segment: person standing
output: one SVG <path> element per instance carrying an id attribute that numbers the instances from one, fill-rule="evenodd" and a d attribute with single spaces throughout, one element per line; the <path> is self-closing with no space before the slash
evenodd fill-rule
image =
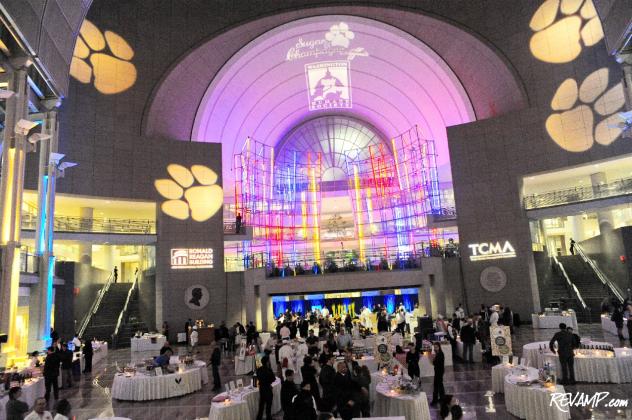
<path id="1" fill-rule="evenodd" d="M 85 344 L 83 346 L 82 350 L 84 357 L 84 362 L 85 364 L 84 369 L 84 373 L 91 373 L 92 371 L 92 364 L 93 352 L 92 341 L 90 340 L 86 340 Z"/>
<path id="2" fill-rule="evenodd" d="M 295 419 L 295 414 L 292 410 L 292 402 L 294 397 L 298 394 L 298 390 L 296 385 L 294 381 L 294 373 L 291 369 L 287 369 L 285 373 L 285 379 L 282 383 L 281 388 L 281 404 L 284 415 L 283 420 L 290 420 Z"/>
<path id="3" fill-rule="evenodd" d="M 627 310 L 628 314 L 627 319 L 627 324 L 628 336 L 630 343 L 631 347 L 632 345 L 632 303 L 631 303 L 627 305 Z"/>
<path id="4" fill-rule="evenodd" d="M 491 314 L 489 318 L 489 322 L 491 327 L 493 327 L 497 326 L 499 321 L 498 307 L 499 306 L 495 305 L 491 307 Z"/>
<path id="5" fill-rule="evenodd" d="M 117 266 L 114 266 L 113 273 L 114 282 L 116 285 L 118 278 L 118 270 Z"/>
<path id="6" fill-rule="evenodd" d="M 190 335 L 190 348 L 191 348 L 190 352 L 193 353 L 195 350 L 197 345 L 198 339 L 198 335 L 197 326 L 193 326 L 192 331 Z"/>
<path id="7" fill-rule="evenodd" d="M 23 420 L 25 415 L 29 410 L 28 404 L 20 400 L 19 399 L 22 393 L 20 386 L 14 386 L 9 391 L 9 399 L 5 406 L 6 412 L 6 420 Z"/>
<path id="8" fill-rule="evenodd" d="M 352 380 L 346 363 L 341 361 L 337 365 L 337 373 L 335 379 L 335 386 L 337 394 L 337 408 L 341 418 L 344 420 L 348 420 L 361 415 L 360 409 L 357 403 L 358 399 L 355 392 L 357 387 Z"/>
<path id="9" fill-rule="evenodd" d="M 618 337 L 620 340 L 624 340 L 623 332 L 624 314 L 624 309 L 621 304 L 617 303 L 614 307 L 613 312 L 611 317 L 611 321 L 613 321 L 617 330 Z"/>
<path id="10" fill-rule="evenodd" d="M 316 404 L 312 394 L 311 385 L 309 382 L 303 381 L 300 387 L 301 388 L 297 395 L 294 396 L 292 400 L 292 411 L 296 415 L 295 419 L 313 420 L 317 420 Z"/>
<path id="11" fill-rule="evenodd" d="M 304 356 L 303 363 L 301 370 L 301 374 L 303 381 L 310 384 L 310 389 L 313 397 L 317 404 L 320 405 L 320 393 L 316 377 L 317 373 L 316 369 L 313 365 L 312 359 L 308 356 Z"/>
<path id="12" fill-rule="evenodd" d="M 267 420 L 272 420 L 272 413 L 271 415 L 273 397 L 272 384 L 275 382 L 276 378 L 270 366 L 269 357 L 265 356 L 261 359 L 262 366 L 257 369 L 256 371 L 260 394 L 258 411 L 256 419 L 258 420 L 262 420 L 265 407 L 266 416 Z"/>
<path id="13" fill-rule="evenodd" d="M 48 348 L 48 352 L 44 364 L 43 374 L 45 381 L 45 399 L 47 403 L 50 399 L 51 387 L 52 387 L 55 400 L 58 400 L 59 394 L 58 378 L 60 369 L 60 361 L 59 352 L 54 351 L 56 350 L 52 346 Z"/>
<path id="14" fill-rule="evenodd" d="M 476 336 L 472 318 L 468 318 L 467 322 L 461 329 L 460 338 L 464 345 L 463 350 L 463 355 L 462 355 L 464 363 L 474 363 L 473 358 L 473 349 L 476 342 Z"/>
<path id="15" fill-rule="evenodd" d="M 433 345 L 434 354 L 431 357 L 432 363 L 434 367 L 433 397 L 431 403 L 432 406 L 436 406 L 445 396 L 445 391 L 443 382 L 443 378 L 445 367 L 445 358 L 440 345 L 438 342 L 434 342 Z"/>
<path id="16" fill-rule="evenodd" d="M 56 414 L 53 420 L 69 420 L 71 417 L 71 406 L 68 400 L 66 399 L 61 399 L 57 404 L 55 408 Z"/>
<path id="17" fill-rule="evenodd" d="M 53 420 L 53 417 L 50 412 L 46 410 L 47 402 L 45 398 L 41 397 L 35 400 L 33 411 L 27 416 L 26 416 L 24 420 Z"/>
<path id="18" fill-rule="evenodd" d="M 572 333 L 568 332 L 565 323 L 560 323 L 559 325 L 560 331 L 557 332 L 549 342 L 549 347 L 552 353 L 556 353 L 553 343 L 557 342 L 558 351 L 557 352 L 561 366 L 562 372 L 562 380 L 560 383 L 563 385 L 573 385 L 576 383 L 574 373 L 574 338 Z"/>
<path id="19" fill-rule="evenodd" d="M 212 372 L 214 385 L 212 390 L 217 391 L 221 389 L 221 384 L 219 372 L 219 368 L 221 364 L 221 351 L 219 346 L 214 348 L 211 358 Z"/>
<path id="20" fill-rule="evenodd" d="M 570 238 L 570 245 L 569 250 L 571 255 L 575 255 L 575 246 L 576 242 L 572 239 L 574 238 Z"/>
<path id="21" fill-rule="evenodd" d="M 72 372 L 73 352 L 67 349 L 67 343 L 63 343 L 61 352 L 59 354 L 60 359 L 61 363 L 62 383 L 62 388 L 72 388 Z"/>
<path id="22" fill-rule="evenodd" d="M 238 234 L 240 233 L 242 222 L 242 217 L 240 213 L 237 213 L 237 214 L 235 222 L 235 233 Z"/>
<path id="23" fill-rule="evenodd" d="M 419 364 L 420 358 L 420 354 L 417 348 L 413 343 L 409 343 L 409 350 L 406 356 L 406 363 L 408 371 L 408 375 L 413 379 L 420 380 L 420 369 Z"/>
<path id="24" fill-rule="evenodd" d="M 319 378 L 319 382 L 323 390 L 322 405 L 330 408 L 335 405 L 336 395 L 335 383 L 336 373 L 334 367 L 333 368 L 335 359 L 333 355 L 324 355 L 324 362 L 320 371 Z"/>

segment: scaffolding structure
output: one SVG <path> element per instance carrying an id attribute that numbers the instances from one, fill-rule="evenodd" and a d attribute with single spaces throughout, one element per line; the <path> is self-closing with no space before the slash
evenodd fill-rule
<path id="1" fill-rule="evenodd" d="M 390 265 L 424 253 L 424 244 L 432 247 L 441 234 L 437 230 L 428 228 L 427 216 L 441 207 L 441 203 L 434 142 L 420 137 L 418 127 L 414 127 L 386 142 L 368 146 L 368 152 L 348 151 L 344 159 L 348 193 L 352 204 L 359 266 L 369 267 L 386 262 Z M 273 148 L 248 137 L 241 152 L 234 156 L 235 181 L 235 211 L 241 213 L 243 224 L 253 228 L 253 242 L 243 242 L 241 252 L 244 257 L 244 267 L 252 266 L 249 255 L 263 255 L 263 259 L 277 267 L 321 266 L 321 195 L 323 166 L 321 153 L 295 151 L 283 153 L 283 160 L 277 159 Z"/>

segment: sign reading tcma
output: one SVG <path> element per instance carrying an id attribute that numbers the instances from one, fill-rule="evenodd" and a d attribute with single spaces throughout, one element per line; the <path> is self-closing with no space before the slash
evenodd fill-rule
<path id="1" fill-rule="evenodd" d="M 469 244 L 468 246 L 471 250 L 472 255 L 470 257 L 470 261 L 493 260 L 491 259 L 511 258 L 516 257 L 516 253 L 509 241 L 505 241 L 503 246 L 500 242 L 490 243 L 483 243 Z"/>
<path id="2" fill-rule="evenodd" d="M 191 249 L 171 249 L 171 269 L 190 269 L 213 268 L 213 248 L 193 248 Z"/>

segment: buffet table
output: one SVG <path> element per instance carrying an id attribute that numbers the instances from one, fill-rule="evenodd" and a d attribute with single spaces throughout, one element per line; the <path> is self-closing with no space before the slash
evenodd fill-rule
<path id="1" fill-rule="evenodd" d="M 37 398 L 45 396 L 45 388 L 44 377 L 35 378 L 26 382 L 22 385 L 22 394 L 19 399 L 27 404 L 31 408 L 32 408 Z M 6 405 L 9 400 L 8 394 L 7 394 L 0 398 L 0 420 L 6 420 Z"/>
<path id="2" fill-rule="evenodd" d="M 536 378 L 538 377 L 538 371 L 534 368 L 528 368 L 528 372 L 522 376 L 508 374 L 504 380 L 505 405 L 508 412 L 521 419 L 534 420 L 564 420 L 570 418 L 570 413 L 562 411 L 551 400 L 553 392 L 558 393 L 565 393 L 564 388 L 559 385 L 549 389 L 543 387 L 537 384 L 526 386 L 517 385 L 519 381 Z"/>
<path id="3" fill-rule="evenodd" d="M 610 333 L 614 335 L 618 335 L 615 323 L 610 319 L 610 315 L 601 315 L 601 322 L 602 330 Z M 629 335 L 627 325 L 628 320 L 624 318 L 623 329 L 622 333 L 625 339 L 629 339 Z"/>
<path id="4" fill-rule="evenodd" d="M 572 327 L 575 332 L 578 332 L 578 327 L 576 315 L 574 311 L 568 311 L 567 315 L 560 314 L 556 315 L 548 314 L 550 315 L 543 315 L 533 314 L 531 315 L 532 323 L 532 327 L 535 329 L 559 329 L 559 323 L 565 323 L 568 327 Z"/>
<path id="5" fill-rule="evenodd" d="M 256 418 L 259 402 L 259 389 L 248 386 L 239 390 L 231 391 L 230 400 L 221 402 L 212 402 L 209 414 L 209 420 L 233 420 L 252 419 Z M 277 413 L 281 411 L 281 381 L 278 377 L 272 385 L 273 396 L 272 409 L 273 414 Z M 227 397 L 228 393 L 222 393 L 215 397 L 214 400 Z"/>
<path id="6" fill-rule="evenodd" d="M 473 361 L 477 363 L 482 363 L 482 347 L 480 341 L 477 340 L 473 347 Z M 459 339 L 457 339 L 456 342 L 458 356 L 462 358 L 465 362 L 465 356 L 463 352 L 464 350 L 464 343 Z M 443 346 L 442 349 L 443 351 Z"/>
<path id="7" fill-rule="evenodd" d="M 528 366 L 539 368 L 543 367 L 546 357 L 554 354 L 549 351 L 549 341 L 541 341 L 526 344 L 523 346 L 522 357 L 527 360 Z M 587 344 L 593 346 L 611 346 L 611 344 L 603 342 L 582 342 L 582 344 Z"/>
<path id="8" fill-rule="evenodd" d="M 255 356 L 247 355 L 242 361 L 239 356 L 235 356 L 234 360 L 235 368 L 235 375 L 239 376 L 241 375 L 245 375 L 255 370 Z"/>
<path id="9" fill-rule="evenodd" d="M 627 383 L 632 382 L 632 350 L 619 348 L 613 352 L 605 350 L 576 350 L 576 354 L 574 358 L 574 375 L 576 381 L 595 383 Z M 562 373 L 561 366 L 558 355 L 551 354 L 547 354 L 546 358 L 555 368 L 556 373 L 560 378 Z"/>
<path id="10" fill-rule="evenodd" d="M 376 396 L 373 410 L 373 414 L 378 417 L 402 416 L 407 420 L 430 420 L 430 414 L 426 395 L 423 391 L 415 394 L 400 393 L 392 389 L 389 383 L 385 381 L 376 386 Z"/>
<path id="11" fill-rule="evenodd" d="M 152 376 L 141 373 L 137 373 L 132 376 L 127 376 L 123 373 L 118 373 L 115 375 L 111 390 L 112 399 L 125 400 L 144 401 L 162 399 L 174 397 L 192 393 L 201 389 L 202 385 L 201 373 L 199 368 L 192 368 L 181 372 L 172 373 L 159 376 Z"/>
<path id="12" fill-rule="evenodd" d="M 146 334 L 141 337 L 131 337 L 131 351 L 158 351 L 162 348 L 166 341 L 166 337 L 163 335 L 152 335 Z"/>

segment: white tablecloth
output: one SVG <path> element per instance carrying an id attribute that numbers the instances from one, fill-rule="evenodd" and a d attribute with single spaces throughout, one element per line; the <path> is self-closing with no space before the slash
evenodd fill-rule
<path id="1" fill-rule="evenodd" d="M 528 362 L 528 366 L 533 367 L 540 368 L 544 366 L 545 357 L 552 354 L 549 350 L 549 341 L 539 341 L 541 342 L 536 342 L 525 344 L 522 351 L 522 358 L 525 358 Z M 603 342 L 591 342 L 585 344 L 596 345 L 611 346 L 611 344 Z M 542 353 L 540 353 L 540 348 L 543 348 Z"/>
<path id="2" fill-rule="evenodd" d="M 255 363 L 254 365 L 255 357 L 253 356 L 245 356 L 244 360 L 239 359 L 239 356 L 235 356 L 234 360 L 235 368 L 235 375 L 245 375 L 255 370 Z"/>
<path id="3" fill-rule="evenodd" d="M 424 392 L 412 395 L 408 394 L 391 394 L 390 386 L 384 382 L 376 386 L 376 397 L 373 412 L 374 415 L 380 417 L 402 416 L 407 420 L 429 420 L 430 416 L 427 398 Z"/>
<path id="4" fill-rule="evenodd" d="M 551 404 L 552 393 L 544 388 L 534 385 L 526 387 L 516 385 L 517 378 L 512 375 L 507 375 L 505 378 L 504 390 L 505 394 L 505 404 L 508 412 L 519 418 L 529 420 L 564 420 L 570 418 L 570 413 L 561 410 L 557 408 L 556 404 Z M 555 392 L 561 393 L 565 392 L 563 387 L 559 385 L 555 387 Z M 537 370 L 535 374 L 537 377 Z"/>
<path id="5" fill-rule="evenodd" d="M 184 395 L 200 390 L 202 386 L 202 382 L 200 369 L 196 368 L 192 368 L 181 373 L 175 373 L 158 376 L 151 376 L 139 374 L 131 377 L 127 377 L 122 374 L 116 374 L 112 385 L 111 394 L 112 398 L 122 400 L 128 400 L 143 401 L 161 399 Z"/>
<path id="6" fill-rule="evenodd" d="M 231 404 L 218 403 L 212 402 L 209 414 L 209 420 L 233 420 L 252 419 L 256 418 L 259 402 L 259 392 L 258 388 L 245 387 L 241 393 L 236 392 L 231 395 Z M 272 386 L 273 394 L 272 413 L 274 414 L 281 411 L 281 381 L 278 377 Z M 222 395 L 226 395 L 224 392 Z"/>
<path id="7" fill-rule="evenodd" d="M 19 399 L 27 404 L 31 409 L 34 404 L 36 399 L 44 396 L 45 392 L 45 386 L 43 378 L 37 378 L 28 383 L 25 383 L 22 387 L 22 394 Z M 0 420 L 6 420 L 6 405 L 9 400 L 8 394 L 0 398 Z"/>
<path id="8" fill-rule="evenodd" d="M 199 360 L 195 360 L 194 365 L 198 367 L 200 370 L 202 384 L 206 384 L 209 383 L 207 364 L 203 361 Z M 178 356 L 172 356 L 170 359 L 170 364 L 173 365 L 179 365 L 180 361 Z"/>
<path id="9" fill-rule="evenodd" d="M 504 393 L 504 382 L 506 375 L 510 374 L 514 366 L 502 363 L 492 367 L 492 389 L 494 393 Z"/>
<path id="10" fill-rule="evenodd" d="M 364 356 L 360 359 L 356 359 L 356 360 L 360 366 L 367 366 L 370 372 L 376 372 L 378 369 L 378 363 L 375 359 L 374 356 Z"/>
<path id="11" fill-rule="evenodd" d="M 92 342 L 93 350 L 93 357 L 92 362 L 93 366 L 106 358 L 108 354 L 108 343 L 104 341 L 105 342 Z M 83 371 L 84 368 L 83 363 L 85 363 L 82 356 L 81 363 L 81 367 Z"/>
<path id="12" fill-rule="evenodd" d="M 482 347 L 480 341 L 477 340 L 473 347 L 473 361 L 478 363 L 482 362 Z M 456 341 L 458 356 L 465 360 L 465 356 L 463 352 L 464 350 L 464 343 L 460 339 Z M 447 359 L 446 364 L 447 366 Z"/>
<path id="13" fill-rule="evenodd" d="M 558 315 L 547 315 L 541 316 L 537 314 L 531 314 L 532 323 L 532 327 L 535 329 L 539 328 L 542 329 L 559 329 L 559 323 L 565 323 L 569 327 L 573 328 L 576 333 L 578 330 L 578 328 L 576 316 L 575 312 L 570 312 L 570 314 L 566 316 Z"/>
<path id="14" fill-rule="evenodd" d="M 603 383 L 625 383 L 632 382 L 632 350 L 628 349 L 615 349 L 615 353 L 616 357 L 590 356 L 576 355 L 574 359 L 574 367 L 575 379 L 580 382 Z M 561 365 L 559 361 L 559 356 L 550 354 L 546 356 L 546 360 L 550 362 L 555 367 L 557 376 L 561 378 L 562 374 Z M 622 355 L 625 352 L 627 356 Z"/>
<path id="15" fill-rule="evenodd" d="M 131 351 L 159 351 L 163 346 L 166 341 L 166 337 L 162 335 L 157 336 L 144 336 L 140 338 L 134 337 L 131 338 Z M 156 337 L 156 342 L 152 343 L 151 337 Z"/>
<path id="16" fill-rule="evenodd" d="M 606 316 L 602 315 L 601 320 L 602 330 L 610 333 L 614 335 L 618 335 L 615 323 L 611 321 L 610 316 Z M 623 330 L 623 335 L 625 339 L 629 339 L 629 336 L 627 326 L 627 321 L 624 317 Z"/>

